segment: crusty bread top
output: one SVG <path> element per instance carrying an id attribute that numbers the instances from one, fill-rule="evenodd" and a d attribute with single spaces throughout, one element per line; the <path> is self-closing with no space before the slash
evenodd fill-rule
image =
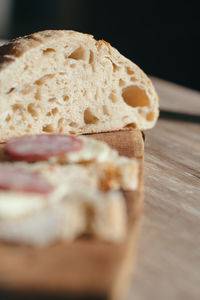
<path id="1" fill-rule="evenodd" d="M 55 30 L 49 30 L 40 32 L 14 40 L 0 47 L 0 139 L 4 140 L 12 136 L 17 136 L 29 133 L 56 132 L 70 132 L 75 134 L 116 130 L 128 127 L 142 129 L 147 129 L 153 127 L 158 117 L 158 97 L 150 80 L 139 67 L 123 56 L 108 43 L 102 40 L 97 41 L 90 35 L 73 31 Z"/>

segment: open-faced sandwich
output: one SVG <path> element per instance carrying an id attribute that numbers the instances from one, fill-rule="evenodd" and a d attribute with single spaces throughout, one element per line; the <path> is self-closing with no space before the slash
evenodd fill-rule
<path id="1" fill-rule="evenodd" d="M 54 134 L 48 134 L 19 137 L 8 140 L 1 150 L 0 173 L 0 239 L 15 242 L 21 242 L 34 245 L 44 245 L 55 240 L 70 240 L 84 233 L 90 233 L 109 241 L 120 242 L 125 238 L 127 220 L 124 199 L 119 190 L 133 190 L 137 188 L 138 182 L 138 164 L 136 160 L 121 156 L 114 150 L 109 147 L 106 143 L 89 138 Z"/>

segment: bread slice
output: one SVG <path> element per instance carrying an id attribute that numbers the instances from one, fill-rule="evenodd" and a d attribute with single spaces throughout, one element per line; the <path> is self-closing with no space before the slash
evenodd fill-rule
<path id="1" fill-rule="evenodd" d="M 49 132 L 70 133 L 75 134 L 110 131 L 130 127 L 142 130 L 153 127 L 158 117 L 158 97 L 150 80 L 139 67 L 123 56 L 118 51 L 103 40 L 97 41 L 90 35 L 72 31 L 65 31 L 50 30 L 40 32 L 14 40 L 0 47 L 0 139 L 5 140 L 13 136 Z"/>
<path id="2" fill-rule="evenodd" d="M 50 157 L 47 162 L 43 161 L 43 168 L 41 163 L 27 164 L 22 164 L 24 168 L 37 170 L 39 165 L 41 171 L 46 169 L 49 169 L 51 164 L 54 171 L 55 166 L 52 165 L 62 165 L 64 171 L 64 166 L 66 166 L 66 172 L 65 176 L 69 177 L 69 174 L 73 174 L 76 168 L 80 167 L 80 172 L 78 177 L 82 176 L 90 185 L 91 181 L 95 182 L 95 186 L 102 190 L 118 189 L 129 190 L 136 190 L 138 183 L 138 161 L 134 158 L 129 158 L 119 155 L 116 150 L 109 147 L 107 143 L 85 136 L 79 136 L 75 138 L 82 141 L 83 145 L 79 150 L 68 152 L 62 156 L 54 157 Z M 11 160 L 12 158 L 4 152 L 4 144 L 0 150 L 0 163 Z M 79 166 L 82 165 L 82 168 Z"/>
<path id="3" fill-rule="evenodd" d="M 4 162 L 7 165 L 13 165 L 17 168 L 31 171 L 35 171 L 54 185 L 55 189 L 50 195 L 44 195 L 11 191 L 0 191 L 0 240 L 11 242 L 23 243 L 36 246 L 42 246 L 57 240 L 71 241 L 80 235 L 86 233 L 113 242 L 120 242 L 125 238 L 126 232 L 126 224 L 127 220 L 125 204 L 122 194 L 118 191 L 101 191 L 98 187 L 98 174 L 93 173 L 86 167 L 82 165 L 52 165 L 40 162 L 29 164 L 25 162 L 14 163 Z"/>
<path id="4" fill-rule="evenodd" d="M 125 205 L 123 197 L 118 191 L 112 191 L 104 193 L 97 190 L 91 190 L 87 194 L 85 189 L 82 193 L 75 193 L 72 195 L 68 195 L 58 202 L 53 204 L 49 202 L 41 209 L 20 217 L 0 218 L 0 240 L 27 244 L 37 246 L 43 246 L 58 240 L 69 241 L 73 240 L 82 234 L 89 234 L 108 241 L 117 243 L 124 240 L 126 233 L 126 225 L 127 219 Z M 28 203 L 30 196 L 26 195 L 26 200 Z M 12 195 L 8 200 L 12 202 Z"/>

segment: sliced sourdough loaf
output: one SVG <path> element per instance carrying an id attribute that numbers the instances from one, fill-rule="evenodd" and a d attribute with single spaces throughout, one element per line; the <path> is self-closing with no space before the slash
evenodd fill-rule
<path id="1" fill-rule="evenodd" d="M 97 41 L 90 35 L 72 31 L 58 31 L 50 30 L 37 33 L 14 40 L 0 47 L 0 136 L 1 142 L 13 136 L 49 132 L 70 133 L 74 134 L 109 131 L 130 127 L 142 130 L 153 127 L 158 117 L 158 97 L 150 80 L 139 67 L 123 56 L 108 43 L 102 40 Z"/>

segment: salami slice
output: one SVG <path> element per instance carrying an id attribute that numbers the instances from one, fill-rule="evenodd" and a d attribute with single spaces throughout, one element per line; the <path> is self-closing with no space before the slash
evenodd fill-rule
<path id="1" fill-rule="evenodd" d="M 34 135 L 26 136 L 15 138 L 10 139 L 6 144 L 4 150 L 11 157 L 16 160 L 24 160 L 29 161 L 42 160 L 46 160 L 51 157 L 58 157 L 63 155 L 68 152 L 77 151 L 82 148 L 83 144 L 81 140 L 75 137 L 68 135 L 50 134 L 38 135 Z"/>
<path id="2" fill-rule="evenodd" d="M 10 165 L 1 165 L 0 168 L 0 190 L 7 190 L 21 192 L 26 192 L 43 194 L 47 194 L 53 191 L 54 187 L 44 178 L 39 176 L 39 175 L 34 172 L 32 172 L 20 169 Z"/>

